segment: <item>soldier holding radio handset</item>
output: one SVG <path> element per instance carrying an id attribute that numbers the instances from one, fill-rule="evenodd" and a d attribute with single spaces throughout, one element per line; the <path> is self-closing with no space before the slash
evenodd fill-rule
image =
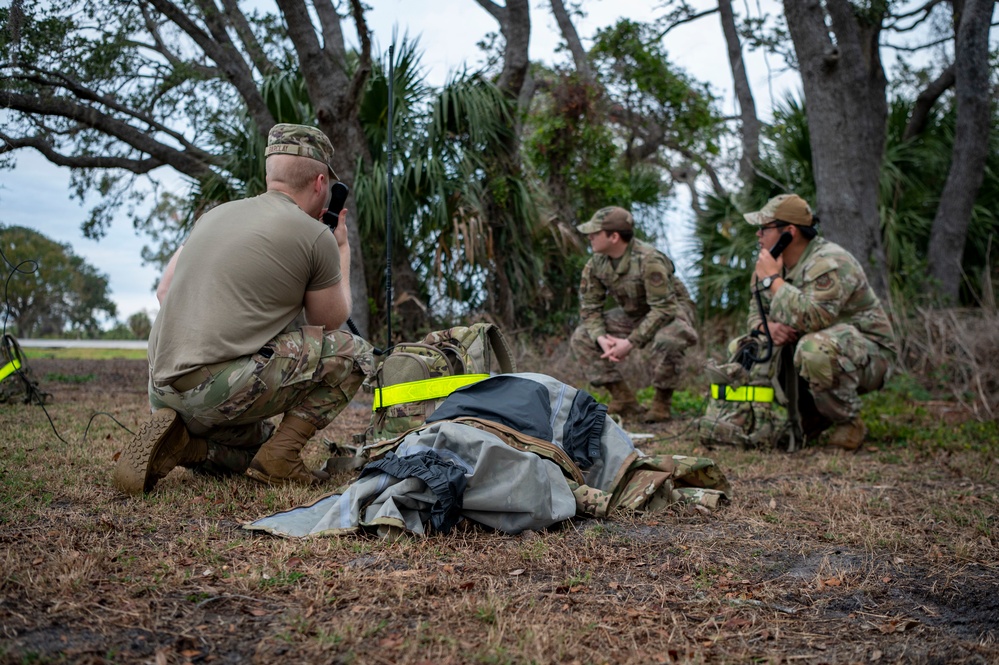
<path id="1" fill-rule="evenodd" d="M 890 323 L 860 264 L 847 250 L 817 235 L 818 220 L 805 200 L 791 193 L 772 198 L 761 210 L 743 215 L 747 222 L 755 227 L 760 249 L 753 273 L 753 287 L 760 300 L 752 303 L 747 325 L 756 337 L 767 335 L 776 348 L 793 347 L 793 366 L 800 388 L 798 401 L 806 438 L 814 438 L 822 430 L 832 428 L 824 443 L 854 452 L 861 446 L 867 430 L 860 416 L 860 394 L 880 389 L 888 377 L 897 352 Z"/>

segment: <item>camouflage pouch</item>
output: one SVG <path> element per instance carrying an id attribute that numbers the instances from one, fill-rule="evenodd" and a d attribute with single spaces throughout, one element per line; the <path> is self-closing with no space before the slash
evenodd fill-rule
<path id="1" fill-rule="evenodd" d="M 384 358 L 373 376 L 365 385 L 374 395 L 372 421 L 364 439 L 374 441 L 392 439 L 422 425 L 444 399 L 457 388 L 473 383 L 492 374 L 516 371 L 511 352 L 500 330 L 492 324 L 478 323 L 471 326 L 460 326 L 428 334 L 422 342 L 396 345 Z"/>
<path id="2" fill-rule="evenodd" d="M 738 360 L 745 354 L 747 345 L 758 342 L 754 338 L 744 338 L 734 343 L 735 351 L 730 362 L 719 366 L 709 367 L 707 372 L 711 380 L 711 393 L 705 415 L 697 421 L 699 443 L 709 448 L 719 446 L 733 446 L 745 449 L 758 449 L 786 448 L 790 430 L 786 409 L 777 402 L 784 397 L 773 378 L 779 370 L 780 363 L 776 357 L 769 362 L 753 365 L 751 370 L 746 370 Z"/>

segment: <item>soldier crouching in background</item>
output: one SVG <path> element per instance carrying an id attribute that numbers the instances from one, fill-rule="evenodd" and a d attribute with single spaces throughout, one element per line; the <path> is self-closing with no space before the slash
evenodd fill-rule
<path id="1" fill-rule="evenodd" d="M 750 447 L 779 445 L 790 429 L 808 441 L 829 428 L 826 445 L 856 452 L 868 432 L 860 416 L 861 394 L 880 389 L 888 379 L 897 351 L 889 319 L 858 261 L 842 247 L 817 236 L 817 220 L 808 204 L 795 194 L 785 194 L 772 198 L 761 210 L 743 215 L 756 229 L 760 249 L 753 276 L 753 288 L 760 295 L 765 323 L 754 297 L 747 321 L 751 334 L 732 342 L 733 361 L 714 370 L 713 400 L 699 426 L 702 443 Z M 767 330 L 772 340 L 772 357 L 765 363 L 754 363 L 754 359 L 767 355 L 760 351 Z M 794 423 L 781 422 L 772 407 L 774 399 L 786 405 Z M 786 245 L 776 258 L 769 252 L 786 233 Z"/>
<path id="2" fill-rule="evenodd" d="M 574 356 L 582 366 L 591 386 L 606 386 L 613 398 L 607 412 L 650 422 L 670 420 L 673 392 L 679 387 L 685 351 L 699 340 L 694 328 L 694 308 L 686 288 L 676 276 L 673 263 L 666 255 L 634 237 L 634 221 L 630 212 L 620 207 L 606 207 L 597 211 L 588 222 L 576 228 L 589 239 L 594 254 L 583 269 L 580 287 L 580 312 L 582 321 L 571 336 L 570 345 Z M 620 364 L 635 349 L 640 349 L 652 367 L 655 395 L 650 409 L 644 410 L 638 402 L 632 389 L 621 375 Z M 605 312 L 605 300 L 611 296 L 619 306 Z"/>

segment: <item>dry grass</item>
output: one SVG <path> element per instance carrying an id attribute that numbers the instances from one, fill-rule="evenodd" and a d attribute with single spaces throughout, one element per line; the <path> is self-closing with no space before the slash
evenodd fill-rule
<path id="1" fill-rule="evenodd" d="M 975 416 L 981 419 L 995 419 L 999 414 L 999 313 L 993 308 L 937 310 L 918 310 L 902 324 L 900 363 L 910 374 L 923 377 L 929 385 L 944 385 L 954 400 L 970 409 Z"/>
<path id="2" fill-rule="evenodd" d="M 574 521 L 549 532 L 508 536 L 466 525 L 450 535 L 388 543 L 365 537 L 285 540 L 241 530 L 242 523 L 317 498 L 307 489 L 269 489 L 242 478 L 213 481 L 175 470 L 146 498 L 119 496 L 108 482 L 113 458 L 128 434 L 106 416 L 97 416 L 81 440 L 94 412 L 106 411 L 132 429 L 146 413 L 142 361 L 31 361 L 55 399 L 48 409 L 65 443 L 58 441 L 39 407 L 0 404 L 0 542 L 0 663 L 153 663 L 303 662 L 316 663 L 989 663 L 999 661 L 999 573 L 996 542 L 996 429 L 969 422 L 942 425 L 940 400 L 894 413 L 890 404 L 874 404 L 871 446 L 856 456 L 808 450 L 794 455 L 698 450 L 685 419 L 652 431 L 657 437 L 642 444 L 650 452 L 708 454 L 718 461 L 735 488 L 731 503 L 712 515 L 691 511 Z M 350 410 L 324 434 L 343 441 L 367 422 L 364 406 Z M 549 367 L 572 369 L 556 346 L 549 351 Z M 324 456 L 316 442 L 307 449 L 314 465 Z M 967 411 L 955 411 L 951 421 L 967 419 Z"/>

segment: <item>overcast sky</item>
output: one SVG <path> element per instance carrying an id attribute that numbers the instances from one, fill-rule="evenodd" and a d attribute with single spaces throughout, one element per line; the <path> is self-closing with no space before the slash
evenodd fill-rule
<path id="1" fill-rule="evenodd" d="M 147 239 L 137 235 L 126 218 L 117 219 L 105 238 L 98 243 L 84 239 L 79 225 L 96 199 L 83 206 L 69 198 L 69 171 L 51 165 L 33 150 L 17 151 L 14 171 L 0 171 L 0 223 L 34 228 L 54 240 L 71 245 L 75 253 L 110 277 L 111 297 L 117 303 L 120 320 L 143 309 L 153 315 L 159 308 L 152 289 L 159 271 L 142 264 L 140 252 Z M 378 50 L 387 49 L 395 26 L 400 34 L 418 37 L 424 54 L 422 60 L 432 84 L 442 84 L 449 72 L 467 62 L 473 67 L 482 61 L 476 45 L 488 32 L 497 32 L 497 23 L 473 0 L 366 0 L 372 9 L 367 16 Z M 731 77 L 717 14 L 677 29 L 668 36 L 667 47 L 671 60 L 699 80 L 708 81 L 723 100 L 723 113 L 738 113 L 731 94 Z M 587 17 L 576 25 L 586 44 L 597 28 L 612 24 L 622 17 L 638 21 L 651 20 L 656 14 L 656 0 L 586 0 Z M 759 53 L 747 55 L 747 65 L 761 115 L 765 118 L 774 96 L 779 98 L 788 87 L 797 88 L 796 75 L 786 73 L 773 79 L 767 72 L 781 66 L 772 56 L 769 63 Z M 549 12 L 538 10 L 540 3 L 532 2 L 531 59 L 552 62 L 559 39 L 556 25 Z M 668 221 L 670 245 L 690 231 L 693 219 L 688 207 L 680 203 Z M 765 10 L 779 5 L 773 0 L 754 0 L 738 9 Z M 712 0 L 693 0 L 694 6 L 714 6 Z M 15 263 L 32 257 L 7 257 Z M 10 0 L 0 0 L 0 6 L 9 5 Z"/>

